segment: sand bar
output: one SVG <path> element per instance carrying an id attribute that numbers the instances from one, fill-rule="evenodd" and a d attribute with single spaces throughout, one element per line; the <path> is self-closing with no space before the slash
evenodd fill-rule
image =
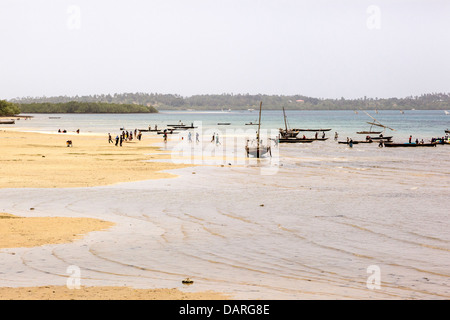
<path id="1" fill-rule="evenodd" d="M 168 162 L 147 162 L 143 160 L 170 159 L 170 152 L 166 155 L 162 154 L 158 147 L 152 146 L 151 144 L 162 139 L 144 137 L 141 141 L 136 140 L 124 142 L 122 147 L 117 147 L 112 143 L 108 143 L 107 133 L 103 136 L 76 134 L 49 134 L 9 131 L 0 130 L 0 163 L 1 167 L 0 188 L 55 188 L 86 187 L 110 185 L 116 183 L 175 177 L 174 175 L 160 171 L 185 167 L 185 165 Z M 72 140 L 72 147 L 67 147 L 66 140 Z"/>

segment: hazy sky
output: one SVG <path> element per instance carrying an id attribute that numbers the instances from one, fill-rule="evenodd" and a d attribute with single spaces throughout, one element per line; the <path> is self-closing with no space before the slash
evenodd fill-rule
<path id="1" fill-rule="evenodd" d="M 322 98 L 401 97 L 432 92 L 450 92 L 450 0 L 372 0 L 322 0 L 160 0 L 89 0 L 0 0 L 0 99 L 29 96 L 80 95 L 108 93 L 139 92 L 177 93 L 182 95 L 227 93 L 300 94 Z"/>

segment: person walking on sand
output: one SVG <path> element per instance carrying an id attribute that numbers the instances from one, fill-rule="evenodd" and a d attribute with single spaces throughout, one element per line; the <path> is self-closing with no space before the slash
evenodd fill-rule
<path id="1" fill-rule="evenodd" d="M 110 133 L 108 133 L 109 138 L 108 143 L 115 143 L 113 141 Z"/>
<path id="2" fill-rule="evenodd" d="M 121 137 L 120 138 L 120 142 L 119 143 L 120 147 L 122 147 L 122 144 L 124 139 Z"/>
<path id="3" fill-rule="evenodd" d="M 215 133 L 213 133 L 212 137 L 211 142 L 214 142 L 215 138 Z"/>
<path id="4" fill-rule="evenodd" d="M 219 134 L 216 134 L 216 145 L 222 144 L 219 142 Z"/>
<path id="5" fill-rule="evenodd" d="M 192 142 L 192 136 L 190 131 L 188 134 L 188 138 L 189 142 Z"/>
<path id="6" fill-rule="evenodd" d="M 117 134 L 115 141 L 116 139 L 115 146 L 118 146 L 119 141 L 119 137 Z"/>
<path id="7" fill-rule="evenodd" d="M 199 140 L 199 134 L 200 133 L 196 132 L 196 141 L 198 144 Z"/>

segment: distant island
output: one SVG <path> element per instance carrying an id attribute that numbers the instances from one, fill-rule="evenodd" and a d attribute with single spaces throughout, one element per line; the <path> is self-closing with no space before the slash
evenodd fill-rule
<path id="1" fill-rule="evenodd" d="M 21 113 L 156 113 L 159 111 L 151 106 L 147 106 L 135 104 L 109 103 L 103 102 L 90 102 L 71 101 L 67 102 L 43 102 L 23 103 L 19 103 L 18 107 Z"/>
<path id="2" fill-rule="evenodd" d="M 43 112 L 52 113 L 121 113 L 154 112 L 158 110 L 238 110 L 257 109 L 261 100 L 266 109 L 281 110 L 283 107 L 288 110 L 423 110 L 443 110 L 450 109 L 450 93 L 432 93 L 402 98 L 372 98 L 364 97 L 357 99 L 332 99 L 316 98 L 300 95 L 230 94 L 232 93 L 195 95 L 186 97 L 176 94 L 142 93 L 107 94 L 82 96 L 29 97 L 11 99 L 10 102 L 16 104 L 20 109 L 22 113 L 39 113 Z"/>

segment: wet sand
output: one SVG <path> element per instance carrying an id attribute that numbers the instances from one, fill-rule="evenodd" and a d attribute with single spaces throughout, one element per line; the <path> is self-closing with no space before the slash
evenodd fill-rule
<path id="1" fill-rule="evenodd" d="M 177 176 L 160 171 L 171 169 L 186 167 L 168 162 L 145 162 L 142 160 L 168 159 L 170 155 L 162 155 L 158 148 L 150 145 L 160 139 L 152 138 L 123 142 L 122 147 L 109 143 L 107 135 L 103 136 L 78 134 L 48 134 L 0 130 L 0 161 L 2 173 L 0 177 L 0 188 L 73 188 L 111 185 L 117 183 L 155 179 L 172 178 Z M 11 248 L 26 248 L 67 243 L 79 240 L 89 233 L 107 231 L 114 223 L 98 219 L 78 217 L 54 217 L 33 216 L 34 208 L 30 208 L 30 216 L 22 217 L 0 212 L 0 250 Z M 105 286 L 70 289 L 65 286 L 42 286 L 38 287 L 0 287 L 0 300 L 7 300 L 41 300 L 76 299 L 87 300 L 91 299 L 110 300 L 139 299 L 145 300 L 214 299 L 226 299 L 224 294 L 213 292 L 184 292 L 178 289 L 165 288 L 159 289 L 136 289 L 128 287 Z M 72 147 L 67 147 L 66 140 L 72 140 Z M 26 190 L 20 191 L 26 198 Z M 158 155 L 150 155 L 158 151 Z"/>

